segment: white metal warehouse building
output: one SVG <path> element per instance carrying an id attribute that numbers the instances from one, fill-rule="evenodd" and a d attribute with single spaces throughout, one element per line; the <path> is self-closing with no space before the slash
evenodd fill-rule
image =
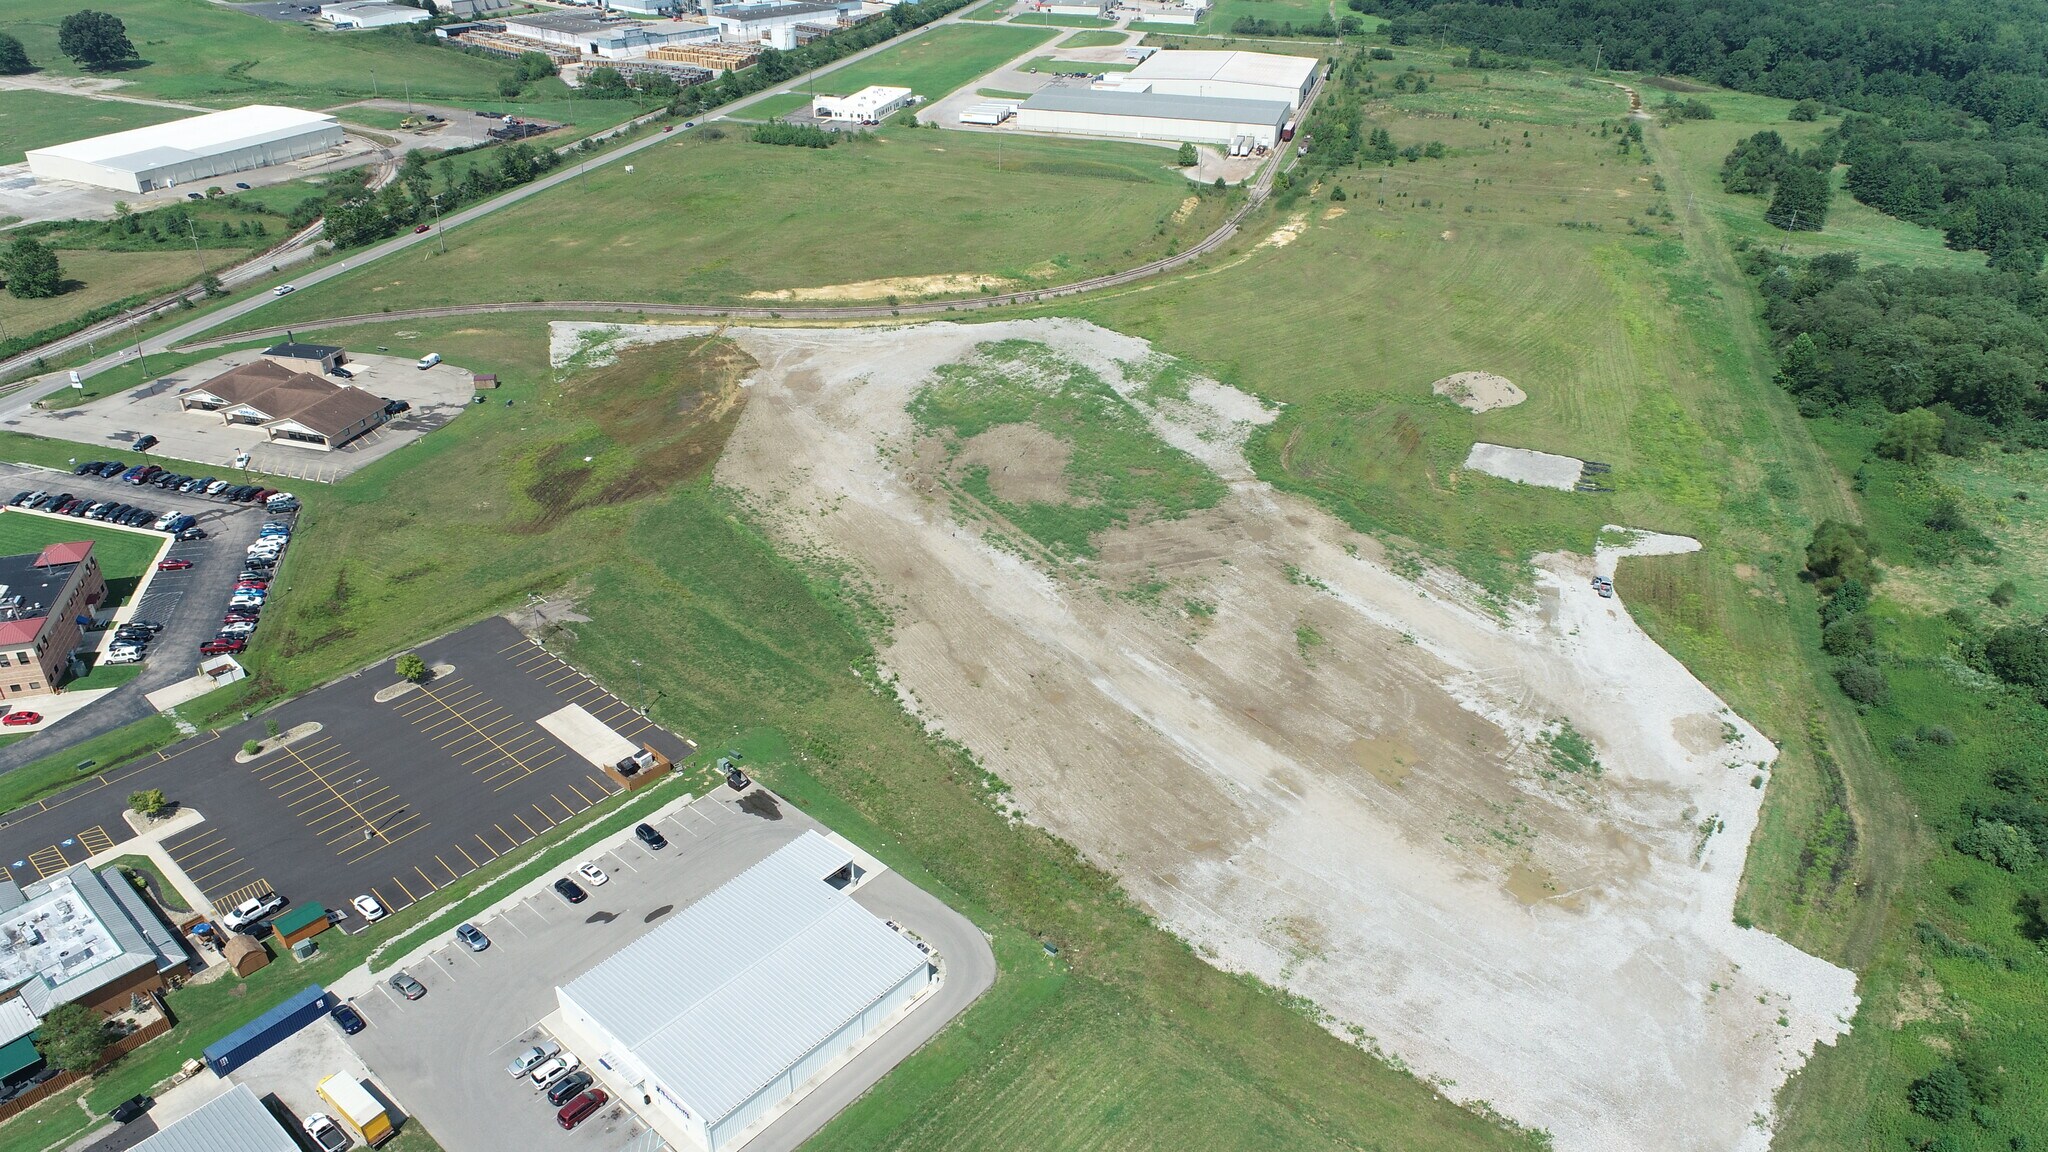
<path id="1" fill-rule="evenodd" d="M 335 116 L 279 106 L 254 105 L 28 151 L 27 162 L 37 180 L 61 180 L 138 193 L 277 164 L 335 148 L 343 143 L 343 131 Z"/>
<path id="2" fill-rule="evenodd" d="M 556 991 L 564 1022 L 591 1040 L 597 1065 L 630 1087 L 628 1103 L 657 1109 L 711 1152 L 719 1152 L 917 998 L 930 985 L 932 969 L 926 954 L 841 891 L 860 870 L 851 852 L 811 830 Z"/>
<path id="3" fill-rule="evenodd" d="M 1285 101 L 1209 98 L 1098 89 L 1048 87 L 1029 97 L 1017 111 L 1017 126 L 1023 130 L 1144 140 L 1226 143 L 1241 135 L 1250 135 L 1257 144 L 1273 147 L 1291 111 Z"/>
<path id="4" fill-rule="evenodd" d="M 1290 111 L 1298 109 L 1313 87 L 1318 65 L 1317 58 L 1252 52 L 1168 50 L 1153 53 L 1129 72 L 1106 77 L 1097 87 L 1122 91 L 1141 90 L 1158 94 L 1248 100 L 1279 100 L 1288 103 Z"/>

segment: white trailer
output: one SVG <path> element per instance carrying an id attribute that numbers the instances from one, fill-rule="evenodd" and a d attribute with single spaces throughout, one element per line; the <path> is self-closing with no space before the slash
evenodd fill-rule
<path id="1" fill-rule="evenodd" d="M 962 111 L 957 118 L 960 123 L 970 125 L 993 126 L 1002 124 L 1016 114 L 1018 107 L 1016 103 L 991 102 L 972 105 Z"/>

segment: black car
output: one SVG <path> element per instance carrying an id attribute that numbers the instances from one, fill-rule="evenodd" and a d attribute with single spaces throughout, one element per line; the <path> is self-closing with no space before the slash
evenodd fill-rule
<path id="1" fill-rule="evenodd" d="M 131 450 L 139 452 L 145 452 L 159 443 L 158 438 L 150 434 L 145 434 L 137 439 L 134 443 Z"/>
<path id="2" fill-rule="evenodd" d="M 99 473 L 104 478 L 113 478 L 119 476 L 127 470 L 125 463 L 118 460 L 105 462 L 101 467 Z"/>
<path id="3" fill-rule="evenodd" d="M 555 891 L 568 903 L 572 905 L 584 902 L 588 898 L 585 890 L 573 881 L 565 877 L 557 880 L 553 886 Z"/>
<path id="4" fill-rule="evenodd" d="M 652 850 L 657 850 L 667 847 L 667 842 L 660 832 L 647 823 L 641 823 L 635 827 L 634 834 L 646 847 Z"/>
<path id="5" fill-rule="evenodd" d="M 33 490 L 25 490 L 16 494 L 9 502 L 11 506 L 21 506 L 27 504 L 34 495 Z"/>
<path id="6" fill-rule="evenodd" d="M 138 1118 L 148 1110 L 152 1102 L 149 1097 L 138 1095 L 120 1103 L 109 1113 L 110 1119 L 119 1124 L 126 1124 Z"/>
<path id="7" fill-rule="evenodd" d="M 205 539 L 208 535 L 207 530 L 192 526 L 181 531 L 177 535 L 178 541 L 189 541 Z"/>
<path id="8" fill-rule="evenodd" d="M 550 1106 L 560 1107 L 592 1086 L 594 1082 L 590 1074 L 579 1070 L 557 1080 L 546 1093 Z"/>
<path id="9" fill-rule="evenodd" d="M 333 1019 L 346 1035 L 354 1035 L 364 1030 L 366 1023 L 359 1013 L 349 1004 L 340 1004 L 329 1013 Z"/>
<path id="10" fill-rule="evenodd" d="M 89 470 L 96 474 L 102 462 L 96 461 L 79 463 L 74 469 L 74 475 L 85 475 Z"/>
<path id="11" fill-rule="evenodd" d="M 409 402 L 399 399 L 388 399 L 384 407 L 384 413 L 388 416 L 400 414 L 409 410 L 411 406 Z"/>

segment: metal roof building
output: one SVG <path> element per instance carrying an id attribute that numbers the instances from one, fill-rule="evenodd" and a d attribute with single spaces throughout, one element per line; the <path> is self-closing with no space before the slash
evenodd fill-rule
<path id="1" fill-rule="evenodd" d="M 27 162 L 37 180 L 63 180 L 137 193 L 194 182 L 218 175 L 266 167 L 335 148 L 343 142 L 343 130 L 334 116 L 279 106 L 254 105 L 28 151 Z"/>
<path id="2" fill-rule="evenodd" d="M 928 988 L 932 970 L 925 954 L 841 891 L 858 872 L 852 854 L 814 832 L 808 832 L 556 991 L 565 1019 L 598 1044 L 596 1062 L 695 1137 L 710 1152 L 720 1152 Z"/>
<path id="3" fill-rule="evenodd" d="M 1252 136 L 1256 143 L 1272 147 L 1291 112 L 1289 104 L 1278 100 L 1249 100 L 1157 94 L 1152 92 L 1056 87 L 1043 88 L 1025 101 L 1017 113 L 1017 126 L 1026 130 L 1150 140 L 1225 143 L 1241 135 Z"/>
<path id="4" fill-rule="evenodd" d="M 131 1148 L 133 1152 L 300 1152 L 299 1146 L 248 1086 L 239 1084 Z"/>
<path id="5" fill-rule="evenodd" d="M 424 23 L 432 18 L 432 14 L 424 9 L 377 0 L 350 0 L 344 3 L 321 5 L 319 16 L 337 29 L 365 29 L 413 23 Z"/>
<path id="6" fill-rule="evenodd" d="M 1103 86 L 1149 91 L 1157 94 L 1251 100 L 1283 100 L 1293 112 L 1312 89 L 1318 65 L 1317 58 L 1253 52 L 1170 50 L 1153 53 L 1131 71 L 1107 78 Z"/>

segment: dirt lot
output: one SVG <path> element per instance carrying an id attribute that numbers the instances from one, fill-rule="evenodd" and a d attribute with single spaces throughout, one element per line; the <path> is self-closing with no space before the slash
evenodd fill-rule
<path id="1" fill-rule="evenodd" d="M 1257 400 L 1204 379 L 1163 380 L 1147 345 L 1076 321 L 901 329 L 729 331 L 760 364 L 746 411 L 717 470 L 789 545 L 842 558 L 862 570 L 897 622 L 883 654 L 913 710 L 969 747 L 1010 785 L 1019 814 L 1064 836 L 1212 961 L 1288 987 L 1327 1008 L 1332 1029 L 1397 1056 L 1452 1095 L 1554 1132 L 1560 1149 L 1764 1149 L 1773 1092 L 1814 1046 L 1842 1034 L 1856 1006 L 1853 975 L 1731 921 L 1734 894 L 1774 749 L 1588 584 L 1616 555 L 1544 557 L 1533 601 L 1495 619 L 1441 572 L 1411 583 L 1380 563 L 1374 542 L 1255 479 L 1240 452 L 1247 428 L 1274 418 Z M 979 433 L 958 452 L 936 451 L 909 409 L 934 381 L 993 340 L 1032 341 L 1095 373 L 1148 420 L 1150 431 L 1228 483 L 1223 497 L 1178 519 L 1138 518 L 1097 534 L 1093 557 L 1053 561 L 1019 543 L 1033 528 L 991 518 L 990 508 L 1058 505 L 1061 427 Z M 1690 541 L 1614 536 L 1613 548 L 1683 550 Z"/>

